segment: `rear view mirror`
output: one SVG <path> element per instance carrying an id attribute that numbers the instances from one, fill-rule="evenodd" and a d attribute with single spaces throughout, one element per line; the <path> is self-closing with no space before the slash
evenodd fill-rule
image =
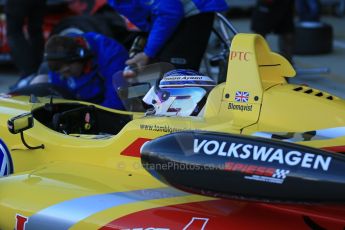
<path id="1" fill-rule="evenodd" d="M 16 134 L 24 131 L 33 127 L 34 123 L 33 122 L 33 117 L 31 113 L 25 113 L 21 114 L 8 120 L 8 129 L 12 134 Z"/>
<path id="2" fill-rule="evenodd" d="M 34 122 L 32 114 L 30 112 L 28 113 L 24 113 L 12 118 L 8 120 L 8 129 L 12 134 L 16 134 L 20 133 L 21 138 L 22 142 L 27 148 L 32 150 L 35 149 L 44 149 L 44 145 L 43 144 L 36 146 L 31 146 L 25 141 L 23 131 L 24 131 L 33 127 L 34 126 Z"/>

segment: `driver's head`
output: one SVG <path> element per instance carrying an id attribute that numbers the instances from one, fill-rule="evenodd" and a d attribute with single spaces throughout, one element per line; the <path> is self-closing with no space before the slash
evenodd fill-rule
<path id="1" fill-rule="evenodd" d="M 80 76 L 83 72 L 85 65 L 92 57 L 92 53 L 87 44 L 84 38 L 80 36 L 71 36 L 53 35 L 47 42 L 45 48 L 44 57 L 48 64 L 50 70 L 58 72 L 64 77 L 75 76 Z"/>
<path id="2" fill-rule="evenodd" d="M 149 90 L 142 100 L 146 103 L 153 106 L 155 115 L 180 116 L 198 115 L 205 104 L 207 95 L 211 89 L 215 86 L 215 82 L 209 77 L 201 74 L 193 70 L 178 69 L 167 72 L 159 82 Z"/>

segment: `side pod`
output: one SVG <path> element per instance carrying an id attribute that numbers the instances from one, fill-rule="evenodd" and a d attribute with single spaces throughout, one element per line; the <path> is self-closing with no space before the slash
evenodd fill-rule
<path id="1" fill-rule="evenodd" d="M 141 151 L 143 167 L 160 180 L 179 189 L 190 192 L 209 196 L 275 202 L 306 202 L 310 203 L 327 202 L 345 203 L 345 156 L 317 149 L 295 144 L 250 136 L 207 132 L 183 131 L 158 138 L 145 144 Z"/>

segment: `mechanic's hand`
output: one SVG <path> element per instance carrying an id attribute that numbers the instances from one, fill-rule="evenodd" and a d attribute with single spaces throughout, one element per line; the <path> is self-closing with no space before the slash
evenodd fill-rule
<path id="1" fill-rule="evenodd" d="M 138 53 L 133 57 L 127 60 L 126 63 L 128 65 L 136 64 L 139 68 L 140 68 L 148 64 L 150 58 L 143 52 L 139 52 L 141 53 Z"/>
<path id="2" fill-rule="evenodd" d="M 137 54 L 132 58 L 127 60 L 125 64 L 128 65 L 128 66 L 123 73 L 124 77 L 128 77 L 130 78 L 135 76 L 136 75 L 135 70 L 139 70 L 140 72 L 140 69 L 149 63 L 149 59 L 151 59 L 143 52 L 141 52 Z"/>

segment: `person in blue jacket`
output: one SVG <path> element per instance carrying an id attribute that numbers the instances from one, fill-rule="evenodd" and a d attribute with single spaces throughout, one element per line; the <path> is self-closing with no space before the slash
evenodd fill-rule
<path id="1" fill-rule="evenodd" d="M 145 65 L 150 61 L 163 61 L 173 63 L 177 68 L 192 69 L 198 70 L 202 58 L 212 29 L 215 12 L 227 11 L 230 0 L 136 0 L 127 1 L 123 0 L 108 0 L 108 4 L 114 8 L 118 12 L 126 17 L 142 31 L 148 33 L 147 42 L 143 52 L 137 54 L 126 62 L 127 65 L 135 64 L 139 66 Z"/>
<path id="2" fill-rule="evenodd" d="M 32 84 L 45 82 L 47 81 L 56 86 L 69 90 L 76 99 L 90 102 L 114 109 L 125 109 L 114 88 L 112 78 L 115 73 L 125 68 L 125 62 L 128 58 L 128 52 L 123 46 L 113 39 L 97 33 L 91 32 L 82 34 L 54 35 L 46 43 L 45 48 L 44 57 L 48 64 L 49 72 L 45 77 L 39 77 L 33 80 Z"/>

